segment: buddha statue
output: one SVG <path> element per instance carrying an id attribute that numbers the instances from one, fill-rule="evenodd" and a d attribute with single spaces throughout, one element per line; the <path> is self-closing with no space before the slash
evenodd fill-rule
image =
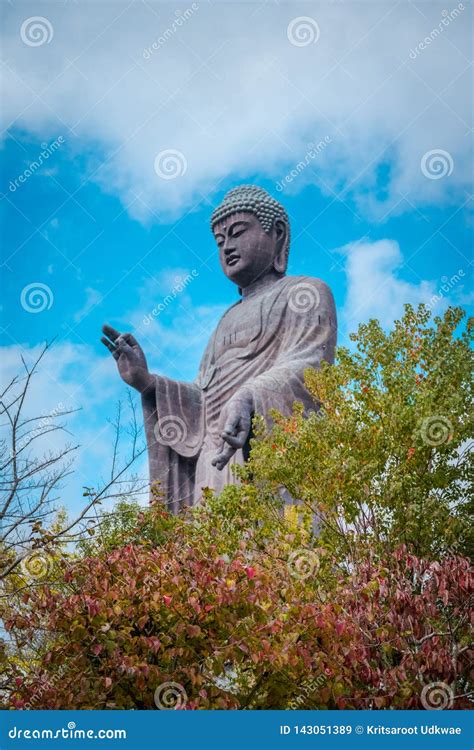
<path id="1" fill-rule="evenodd" d="M 306 414 L 318 408 L 303 384 L 306 368 L 318 368 L 323 360 L 333 363 L 337 333 L 336 313 L 332 292 L 323 281 L 312 277 L 286 275 L 290 242 L 289 219 L 283 206 L 263 189 L 245 184 L 229 191 L 211 216 L 211 227 L 218 249 L 222 271 L 239 289 L 239 298 L 223 315 L 209 341 L 195 382 L 182 382 L 149 372 L 145 354 L 134 336 L 104 325 L 102 341 L 114 356 L 121 379 L 141 393 L 149 460 L 150 483 L 157 484 L 171 513 L 198 502 L 205 486 L 219 492 L 225 485 L 238 482 L 231 468 L 233 464 L 241 464 L 248 458 L 253 416 L 258 414 L 271 421 L 270 413 L 273 408 L 286 415 L 291 414 L 294 402 L 302 402 Z"/>

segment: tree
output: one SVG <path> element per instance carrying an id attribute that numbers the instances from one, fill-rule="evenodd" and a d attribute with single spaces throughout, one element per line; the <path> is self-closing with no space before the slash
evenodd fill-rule
<path id="1" fill-rule="evenodd" d="M 472 321 L 457 335 L 463 316 L 461 309 L 450 309 L 430 326 L 430 313 L 422 306 L 416 311 L 407 305 L 405 314 L 387 334 L 375 320 L 359 327 L 358 333 L 351 336 L 355 350 L 338 349 L 338 365 L 307 372 L 306 383 L 321 410 L 305 420 L 299 409 L 289 419 L 276 414 L 271 432 L 259 421 L 250 462 L 243 473 L 243 478 L 276 495 L 282 486 L 319 520 L 322 537 L 319 541 L 343 560 L 364 557 L 368 550 L 391 550 L 401 542 L 417 555 L 435 557 L 450 550 L 472 555 L 472 526 L 469 522 L 472 475 L 472 453 L 468 442 L 472 439 Z"/>
<path id="2" fill-rule="evenodd" d="M 139 444 L 140 429 L 137 424 L 134 406 L 132 401 L 132 421 L 127 430 L 132 442 L 131 453 L 122 466 L 118 465 L 117 448 L 123 428 L 121 421 L 121 407 L 119 403 L 116 419 L 114 423 L 115 437 L 110 479 L 100 488 L 85 488 L 84 495 L 87 499 L 81 512 L 71 520 L 58 507 L 60 493 L 65 479 L 72 473 L 73 459 L 78 446 L 67 442 L 59 450 L 35 451 L 36 445 L 55 433 L 67 431 L 62 419 L 78 410 L 66 409 L 60 404 L 52 412 L 38 416 L 24 415 L 32 380 L 50 346 L 45 345 L 37 358 L 30 367 L 22 357 L 24 373 L 11 379 L 0 395 L 0 416 L 3 435 L 0 441 L 0 582 L 8 579 L 21 568 L 24 575 L 35 580 L 43 579 L 50 571 L 57 551 L 94 530 L 96 520 L 91 511 L 103 501 L 123 496 L 143 493 L 147 485 L 127 476 L 127 472 L 138 456 L 143 454 L 145 448 Z M 120 483 L 127 478 L 126 491 Z"/>
<path id="3" fill-rule="evenodd" d="M 23 371 L 6 384 L 0 396 L 0 617 L 3 621 L 13 611 L 19 611 L 24 592 L 47 581 L 52 582 L 60 576 L 62 560 L 71 558 L 73 544 L 95 534 L 99 521 L 97 509 L 102 502 L 109 502 L 125 497 L 137 497 L 148 492 L 148 484 L 129 474 L 130 467 L 145 450 L 141 442 L 134 403 L 130 401 L 131 420 L 128 425 L 123 425 L 122 410 L 119 402 L 116 417 L 112 424 L 115 435 L 110 478 L 100 486 L 84 488 L 84 507 L 75 517 L 69 518 L 59 502 L 65 479 L 73 472 L 73 462 L 78 446 L 67 442 L 56 449 L 43 448 L 57 433 L 67 433 L 65 419 L 76 411 L 64 408 L 61 402 L 52 412 L 38 415 L 30 403 L 32 381 L 50 347 L 46 344 L 31 366 L 22 357 Z M 7 642 L 0 640 L 0 665 L 9 661 L 23 669 L 48 642 L 43 633 L 38 632 L 27 642 L 12 633 Z M 12 690 L 11 670 L 2 671 L 0 682 L 0 696 Z M 124 431 L 131 443 L 131 449 L 123 461 L 119 454 L 119 444 Z M 107 513 L 109 518 L 115 514 L 113 510 Z"/>

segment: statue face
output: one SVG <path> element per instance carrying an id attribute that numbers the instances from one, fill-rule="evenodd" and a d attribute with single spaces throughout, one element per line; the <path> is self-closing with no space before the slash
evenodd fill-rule
<path id="1" fill-rule="evenodd" d="M 273 263 L 277 249 L 277 240 L 274 226 L 269 233 L 265 232 L 256 216 L 249 212 L 237 212 L 217 223 L 214 228 L 214 234 L 219 250 L 220 263 L 226 276 L 240 287 L 244 288 L 273 268 Z"/>

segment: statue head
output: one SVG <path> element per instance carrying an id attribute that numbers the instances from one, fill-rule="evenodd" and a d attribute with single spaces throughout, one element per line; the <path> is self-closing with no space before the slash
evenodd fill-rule
<path id="1" fill-rule="evenodd" d="M 288 215 L 282 205 L 263 189 L 253 185 L 243 185 L 229 191 L 225 196 L 220 206 L 215 209 L 211 218 L 211 227 L 218 245 L 221 265 L 226 276 L 240 287 L 244 288 L 263 275 L 270 272 L 282 277 L 285 273 L 288 261 L 290 234 Z"/>

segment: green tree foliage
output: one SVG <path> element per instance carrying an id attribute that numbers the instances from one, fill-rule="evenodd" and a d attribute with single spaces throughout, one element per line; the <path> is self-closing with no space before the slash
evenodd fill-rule
<path id="1" fill-rule="evenodd" d="M 469 523 L 472 474 L 472 452 L 468 449 L 472 435 L 472 354 L 470 348 L 472 320 L 460 335 L 455 335 L 463 317 L 461 309 L 448 309 L 443 319 L 437 318 L 430 325 L 430 314 L 422 306 L 416 311 L 407 305 L 405 314 L 390 333 L 384 332 L 377 321 L 372 320 L 351 337 L 356 350 L 339 349 L 337 366 L 307 372 L 306 384 L 321 409 L 306 420 L 297 408 L 291 419 L 275 415 L 275 425 L 270 435 L 259 422 L 251 460 L 244 475 L 263 489 L 276 493 L 281 486 L 320 518 L 323 543 L 342 559 L 355 554 L 364 555 L 367 549 L 393 549 L 397 543 L 404 543 L 417 555 L 437 556 L 450 549 L 473 555 Z"/>

